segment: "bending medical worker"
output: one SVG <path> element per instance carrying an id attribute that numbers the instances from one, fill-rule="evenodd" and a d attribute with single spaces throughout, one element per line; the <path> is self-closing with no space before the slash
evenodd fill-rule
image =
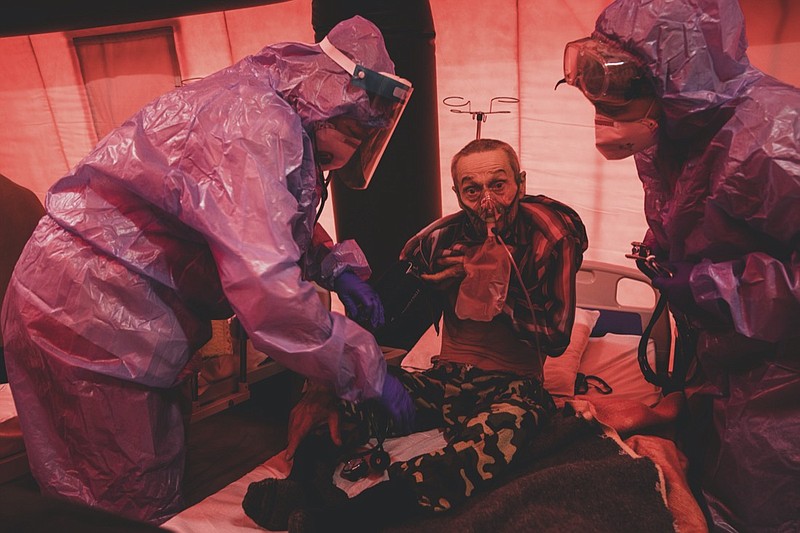
<path id="1" fill-rule="evenodd" d="M 713 526 L 726 531 L 800 531 L 800 257 L 800 90 L 768 76 L 748 63 L 743 15 L 736 0 L 617 0 L 602 12 L 591 37 L 567 44 L 564 59 L 565 81 L 579 88 L 596 107 L 596 147 L 611 160 L 633 155 L 644 190 L 648 230 L 645 241 L 672 273 L 653 278 L 653 285 L 666 294 L 673 309 L 688 318 L 697 334 L 696 353 L 697 374 L 686 386 L 696 443 L 686 451 L 695 462 Z"/>
<path id="2" fill-rule="evenodd" d="M 32 472 L 43 492 L 150 522 L 161 522 L 180 510 L 184 459 L 184 430 L 176 386 L 192 353 L 210 339 L 210 319 L 229 317 L 234 311 L 256 347 L 287 367 L 355 402 L 378 397 L 401 425 L 410 423 L 414 407 L 401 385 L 387 373 L 383 356 L 372 335 L 355 322 L 325 309 L 309 279 L 339 291 L 350 315 L 376 326 L 383 318 L 379 300 L 363 281 L 370 273 L 360 249 L 350 241 L 328 249 L 316 223 L 316 211 L 325 188 L 322 170 L 339 169 L 339 177 L 354 187 L 365 188 L 413 89 L 408 82 L 397 77 L 378 28 L 357 16 L 336 26 L 321 44 L 279 43 L 201 80 L 157 98 L 108 135 L 88 156 L 48 191 L 45 216 L 23 252 L 11 280 L 2 315 L 7 364 Z"/>

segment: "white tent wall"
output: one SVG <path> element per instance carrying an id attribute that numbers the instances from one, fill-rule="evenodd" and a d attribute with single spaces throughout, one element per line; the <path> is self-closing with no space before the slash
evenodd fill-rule
<path id="1" fill-rule="evenodd" d="M 480 136 L 505 139 L 518 149 L 528 176 L 528 193 L 549 195 L 574 207 L 586 223 L 591 241 L 587 258 L 623 264 L 630 241 L 640 239 L 645 232 L 641 191 L 632 160 L 606 162 L 594 148 L 592 108 L 574 87 L 552 88 L 560 78 L 564 43 L 590 34 L 598 13 L 608 4 L 608 0 L 430 0 L 436 29 L 437 87 L 439 99 L 456 95 L 470 101 L 472 111 L 488 111 L 492 97 L 519 97 L 519 104 L 495 104 L 494 109 L 511 113 L 488 115 Z M 73 38 L 170 26 L 173 30 L 180 77 L 184 80 L 205 76 L 269 44 L 284 41 L 313 41 L 310 0 L 294 0 L 277 4 L 102 28 L 0 38 L 0 118 L 4 127 L 0 131 L 0 173 L 29 188 L 43 199 L 49 186 L 91 150 L 97 139 Z M 748 26 L 751 63 L 789 83 L 800 85 L 800 67 L 793 59 L 800 51 L 800 4 L 783 0 L 741 0 Z M 439 112 L 443 214 L 459 209 L 451 189 L 449 166 L 451 156 L 476 134 L 476 122 L 467 114 L 452 113 L 450 108 L 441 104 Z M 321 222 L 332 233 L 332 209 L 327 209 Z"/>
<path id="2" fill-rule="evenodd" d="M 222 68 L 270 43 L 290 40 L 313 41 L 310 2 L 297 1 L 259 7 L 83 30 L 1 38 L 0 44 L 0 111 L 4 127 L 0 137 L 0 172 L 31 189 L 42 198 L 50 185 L 89 152 L 97 140 L 73 39 L 87 36 L 136 31 L 166 26 L 173 29 L 176 50 L 182 80 L 205 76 Z"/>

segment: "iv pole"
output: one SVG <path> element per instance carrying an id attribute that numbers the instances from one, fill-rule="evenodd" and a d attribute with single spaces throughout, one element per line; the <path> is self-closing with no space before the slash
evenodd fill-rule
<path id="1" fill-rule="evenodd" d="M 481 139 L 481 129 L 482 123 L 486 122 L 488 114 L 506 114 L 511 112 L 507 110 L 493 110 L 494 103 L 515 104 L 519 102 L 519 98 L 509 97 L 493 97 L 490 101 L 489 111 L 471 111 L 471 101 L 459 96 L 450 96 L 443 99 L 443 104 L 457 109 L 449 110 L 454 113 L 466 113 L 471 115 L 476 120 L 477 124 L 476 139 Z M 466 110 L 462 109 L 464 106 Z"/>

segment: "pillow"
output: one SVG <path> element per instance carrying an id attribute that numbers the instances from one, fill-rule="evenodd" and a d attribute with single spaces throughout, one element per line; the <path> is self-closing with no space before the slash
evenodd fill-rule
<path id="1" fill-rule="evenodd" d="M 544 364 L 544 387 L 554 396 L 573 396 L 576 377 L 583 353 L 588 343 L 590 334 L 600 315 L 600 311 L 594 310 L 589 310 L 577 307 L 575 315 L 574 323 L 568 347 L 562 355 L 557 357 L 547 357 Z"/>

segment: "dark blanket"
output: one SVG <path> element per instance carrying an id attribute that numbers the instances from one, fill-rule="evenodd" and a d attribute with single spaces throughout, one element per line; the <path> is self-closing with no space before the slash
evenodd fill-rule
<path id="1" fill-rule="evenodd" d="M 614 439 L 605 436 L 599 426 L 575 415 L 571 410 L 564 410 L 545 428 L 535 444 L 535 459 L 529 464 L 520 466 L 518 473 L 474 495 L 462 506 L 449 512 L 413 518 L 385 530 L 390 532 L 459 531 L 467 532 L 518 533 L 530 531 L 560 533 L 571 531 L 614 532 L 674 532 L 673 518 L 662 497 L 659 472 L 653 462 L 646 457 L 634 458 L 626 453 Z"/>

